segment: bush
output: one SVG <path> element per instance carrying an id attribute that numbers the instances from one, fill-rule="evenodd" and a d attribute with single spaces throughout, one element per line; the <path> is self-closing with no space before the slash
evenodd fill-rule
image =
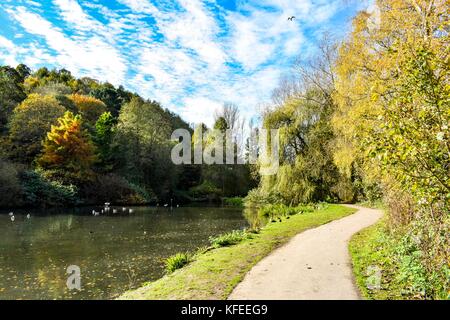
<path id="1" fill-rule="evenodd" d="M 235 197 L 231 198 L 224 198 L 224 201 L 225 205 L 235 207 L 242 207 L 244 206 L 244 202 L 243 198 L 239 197 Z"/>
<path id="2" fill-rule="evenodd" d="M 448 256 L 450 224 L 450 217 L 439 223 L 423 217 L 414 221 L 404 230 L 395 230 L 395 257 L 398 261 L 399 267 L 397 280 L 401 283 L 404 290 L 403 294 L 413 299 L 446 299 L 450 289 L 450 261 Z M 420 214 L 419 210 L 416 214 Z"/>
<path id="3" fill-rule="evenodd" d="M 168 258 L 165 263 L 165 267 L 166 271 L 168 274 L 172 273 L 177 270 L 182 268 L 190 262 L 191 262 L 191 258 L 190 254 L 186 253 L 178 253 Z"/>
<path id="4" fill-rule="evenodd" d="M 274 218 L 275 217 L 290 216 L 298 214 L 302 214 L 308 212 L 312 212 L 316 209 L 313 206 L 309 205 L 304 205 L 293 207 L 288 206 L 281 204 L 277 204 L 273 205 L 267 205 L 263 207 L 258 211 L 261 216 Z"/>
<path id="5" fill-rule="evenodd" d="M 43 207 L 52 206 L 69 206 L 78 204 L 78 200 L 77 195 L 78 191 L 75 185 L 66 185 L 58 181 L 54 181 L 47 179 L 42 171 L 26 171 L 21 174 L 21 179 L 23 187 L 24 204 L 28 206 L 39 206 Z"/>
<path id="6" fill-rule="evenodd" d="M 117 204 L 125 204 L 129 205 L 131 204 L 135 205 L 148 203 L 155 197 L 152 193 L 139 186 L 133 184 L 129 182 L 124 178 L 115 174 L 107 174 L 105 175 L 97 175 L 93 181 L 82 184 L 83 188 L 81 191 L 83 198 L 89 203 L 98 203 L 111 202 Z"/>
<path id="7" fill-rule="evenodd" d="M 208 181 L 204 181 L 201 185 L 191 188 L 189 191 L 192 197 L 196 198 L 203 197 L 209 197 L 213 196 L 218 197 L 221 195 L 221 190 L 215 186 L 212 182 Z"/>
<path id="8" fill-rule="evenodd" d="M 246 231 L 242 231 L 236 230 L 231 232 L 221 235 L 217 237 L 211 237 L 210 239 L 211 245 L 215 248 L 217 248 L 229 246 L 237 244 L 244 240 L 249 238 L 250 236 Z"/>
<path id="9" fill-rule="evenodd" d="M 282 203 L 283 201 L 281 195 L 277 192 L 272 191 L 268 193 L 264 192 L 261 188 L 258 188 L 251 190 L 245 198 L 244 201 L 246 207 L 250 207 L 257 208 L 265 205 Z"/>

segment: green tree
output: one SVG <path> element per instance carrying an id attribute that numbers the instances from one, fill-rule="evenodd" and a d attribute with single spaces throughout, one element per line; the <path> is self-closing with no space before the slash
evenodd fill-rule
<path id="1" fill-rule="evenodd" d="M 12 114 L 14 108 L 27 97 L 23 90 L 22 85 L 22 77 L 15 69 L 5 66 L 2 67 L 0 67 L 0 134 L 5 133 L 7 128 L 7 124 Z"/>
<path id="2" fill-rule="evenodd" d="M 132 96 L 129 92 L 125 91 L 123 87 L 121 86 L 117 89 L 112 85 L 108 83 L 105 83 L 93 89 L 90 93 L 90 95 L 102 101 L 106 104 L 108 110 L 114 117 L 118 117 L 122 105 L 130 101 Z"/>
<path id="3" fill-rule="evenodd" d="M 170 193 L 176 183 L 177 169 L 169 160 L 171 147 L 170 138 L 172 133 L 169 119 L 163 109 L 157 103 L 144 101 L 140 98 L 133 98 L 131 101 L 123 106 L 120 113 L 117 129 L 116 142 L 120 147 L 120 163 L 121 171 L 132 181 L 146 185 L 151 187 L 155 192 L 159 196 Z"/>
<path id="4" fill-rule="evenodd" d="M 111 170 L 113 165 L 113 155 L 112 144 L 117 123 L 117 119 L 112 116 L 110 112 L 106 112 L 101 115 L 95 125 L 96 131 L 94 140 L 98 150 L 100 154 L 100 163 L 103 167 L 104 170 Z"/>

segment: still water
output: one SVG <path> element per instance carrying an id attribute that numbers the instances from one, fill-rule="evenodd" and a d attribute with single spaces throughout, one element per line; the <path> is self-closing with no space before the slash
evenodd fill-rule
<path id="1" fill-rule="evenodd" d="M 160 278 L 164 273 L 164 259 L 178 252 L 192 251 L 208 244 L 208 238 L 231 230 L 242 229 L 254 223 L 244 217 L 242 210 L 227 208 L 177 208 L 173 210 L 140 207 L 134 209 L 134 214 L 120 214 L 105 216 L 92 216 L 93 207 L 74 210 L 65 210 L 47 215 L 33 211 L 16 210 L 14 222 L 4 211 L 0 216 L 0 299 L 107 299 L 116 297 L 127 290 L 137 288 L 144 282 Z M 80 266 L 81 272 L 81 291 L 67 289 L 67 268 L 72 265 Z M 27 219 L 28 212 L 32 216 Z"/>

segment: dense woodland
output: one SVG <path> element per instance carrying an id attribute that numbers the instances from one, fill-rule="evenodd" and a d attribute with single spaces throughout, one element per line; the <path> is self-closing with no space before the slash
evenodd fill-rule
<path id="1" fill-rule="evenodd" d="M 450 286 L 450 155 L 450 75 L 449 12 L 450 4 L 448 0 L 425 1 L 379 0 L 377 4 L 381 12 L 380 25 L 374 24 L 372 16 L 363 11 L 354 19 L 352 33 L 340 44 L 324 38 L 319 55 L 315 59 L 297 62 L 294 74 L 286 78 L 274 94 L 274 104 L 263 116 L 265 128 L 279 128 L 281 132 L 281 168 L 276 176 L 262 177 L 258 188 L 251 191 L 247 199 L 247 205 L 269 204 L 275 214 L 283 207 L 318 201 L 383 202 L 388 212 L 386 229 L 375 246 L 381 252 L 389 252 L 382 259 L 385 281 L 390 284 L 399 283 L 405 298 L 447 298 Z"/>
<path id="2" fill-rule="evenodd" d="M 244 196 L 254 184 L 248 166 L 214 166 L 174 165 L 170 160 L 171 150 L 176 142 L 170 140 L 174 130 L 181 129 L 193 130 L 190 125 L 155 101 L 148 101 L 122 87 L 117 88 L 108 83 L 102 83 L 90 78 L 77 79 L 67 70 L 50 70 L 42 68 L 34 72 L 24 65 L 20 65 L 15 68 L 4 66 L 0 68 L 0 180 L 0 206 L 59 206 L 97 204 L 108 202 L 119 204 L 167 203 L 172 198 L 175 204 L 193 201 L 217 200 L 223 197 Z M 226 105 L 217 115 L 216 128 L 224 131 L 234 125 L 239 118 L 236 106 Z"/>

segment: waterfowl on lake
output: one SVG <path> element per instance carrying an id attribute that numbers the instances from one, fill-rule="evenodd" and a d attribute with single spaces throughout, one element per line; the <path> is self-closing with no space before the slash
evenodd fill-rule
<path id="1" fill-rule="evenodd" d="M 117 210 L 115 209 L 113 209 L 113 214 L 116 214 L 117 212 Z"/>
<path id="2" fill-rule="evenodd" d="M 29 214 L 27 214 L 26 218 L 29 219 L 31 218 L 31 215 Z"/>
<path id="3" fill-rule="evenodd" d="M 9 215 L 10 217 L 13 216 L 13 212 L 10 212 Z"/>
<path id="4" fill-rule="evenodd" d="M 11 216 L 11 221 L 14 222 L 15 221 L 15 217 L 13 216 Z"/>
<path id="5" fill-rule="evenodd" d="M 135 211 L 133 209 L 129 209 L 129 213 L 133 213 Z"/>

